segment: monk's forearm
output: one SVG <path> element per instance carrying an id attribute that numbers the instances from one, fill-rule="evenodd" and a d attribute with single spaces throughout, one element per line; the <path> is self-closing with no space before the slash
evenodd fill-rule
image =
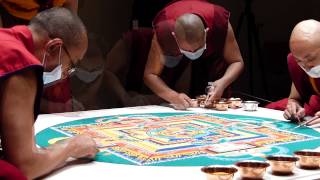
<path id="1" fill-rule="evenodd" d="M 178 93 L 166 85 L 164 81 L 156 75 L 150 74 L 144 77 L 145 84 L 156 94 L 160 97 L 169 102 L 174 98 L 172 97 L 178 96 Z"/>
<path id="2" fill-rule="evenodd" d="M 302 104 L 300 99 L 299 99 L 295 97 L 290 97 L 289 95 L 288 102 L 289 103 L 295 103 L 301 105 Z"/>
<path id="3" fill-rule="evenodd" d="M 229 66 L 226 71 L 224 75 L 224 76 L 220 79 L 224 81 L 225 87 L 227 87 L 228 86 L 238 78 L 242 72 L 244 68 L 244 65 L 242 61 L 240 62 L 235 62 L 229 65 Z"/>
<path id="4" fill-rule="evenodd" d="M 294 102 L 300 105 L 302 104 L 302 100 L 300 95 L 294 84 L 292 82 L 290 94 L 288 98 L 288 102 Z"/>
<path id="5" fill-rule="evenodd" d="M 45 149 L 37 149 L 33 150 L 32 154 L 29 159 L 26 159 L 22 161 L 18 162 L 17 166 L 28 178 L 29 179 L 33 179 L 44 175 L 49 173 L 55 169 L 61 166 L 65 163 L 68 158 L 72 156 L 72 152 L 74 148 L 73 143 L 70 141 L 66 141 L 65 143 L 61 143 L 59 144 L 53 145 Z"/>

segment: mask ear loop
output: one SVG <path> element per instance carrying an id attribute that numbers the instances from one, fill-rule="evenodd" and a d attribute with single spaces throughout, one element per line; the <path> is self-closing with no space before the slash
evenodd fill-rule
<path id="1" fill-rule="evenodd" d="M 178 47 L 180 52 L 181 52 L 181 49 L 175 34 L 174 32 L 171 32 L 172 35 L 175 40 L 176 43 Z"/>
<path id="2" fill-rule="evenodd" d="M 205 45 L 207 42 L 207 34 L 209 30 L 209 28 L 207 28 L 203 31 L 205 31 L 204 40 Z"/>
<path id="3" fill-rule="evenodd" d="M 45 69 L 46 63 L 46 53 L 47 55 L 46 51 L 43 56 L 42 64 Z M 62 44 L 59 49 L 59 65 L 61 65 L 61 58 L 62 48 Z"/>
<path id="4" fill-rule="evenodd" d="M 61 65 L 61 56 L 62 50 L 62 46 L 61 44 L 59 51 L 59 65 Z"/>
<path id="5" fill-rule="evenodd" d="M 45 51 L 43 56 L 42 63 L 43 67 L 45 67 L 46 59 L 46 51 Z"/>

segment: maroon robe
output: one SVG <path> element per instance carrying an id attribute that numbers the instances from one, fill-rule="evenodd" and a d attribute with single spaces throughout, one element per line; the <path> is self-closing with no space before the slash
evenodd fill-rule
<path id="1" fill-rule="evenodd" d="M 5 161 L 1 160 L 0 161 L 0 179 L 9 180 L 27 180 L 27 178 L 14 166 Z"/>
<path id="2" fill-rule="evenodd" d="M 39 112 L 40 102 L 40 97 L 42 92 L 43 82 L 42 78 L 43 72 L 43 68 L 41 64 L 38 59 L 34 55 L 34 47 L 32 35 L 31 31 L 29 30 L 27 26 L 16 26 L 9 29 L 0 29 L 0 86 L 2 85 L 5 80 L 11 77 L 16 75 L 21 74 L 25 71 L 32 71 L 36 74 L 37 78 L 37 93 L 35 99 L 34 109 L 35 119 L 36 119 Z M 4 161 L 0 161 L 0 179 L 26 179 L 15 167 Z"/>
<path id="3" fill-rule="evenodd" d="M 70 84 L 70 79 L 68 76 L 68 78 L 61 80 L 52 86 L 51 86 L 44 88 L 43 94 L 42 98 L 49 102 L 53 103 L 52 105 L 50 104 L 47 105 L 47 109 L 42 109 L 42 113 L 54 113 L 69 112 L 73 111 L 72 103 L 72 96 Z"/>
<path id="4" fill-rule="evenodd" d="M 37 87 L 36 101 L 34 107 L 35 119 L 39 113 L 40 103 L 40 97 L 42 93 L 43 85 L 42 74 L 43 76 L 43 69 L 42 65 L 37 58 L 33 55 L 34 51 L 34 46 L 31 32 L 27 26 L 17 26 L 7 29 L 0 29 L 0 55 L 1 53 L 0 60 L 0 83 L 5 80 L 11 76 L 21 73 L 26 70 L 32 70 L 36 73 L 38 82 Z"/>
<path id="5" fill-rule="evenodd" d="M 175 1 L 169 4 L 162 10 L 158 13 L 153 22 L 153 25 L 158 41 L 163 52 L 166 57 L 176 57 L 167 61 L 181 61 L 174 67 L 167 66 L 166 65 L 161 75 L 162 79 L 166 82 L 169 87 L 173 88 L 176 82 L 191 61 L 180 53 L 178 46 L 171 32 L 173 32 L 176 19 L 182 15 L 188 13 L 196 14 L 201 18 L 205 26 L 209 28 L 206 41 L 207 47 L 204 53 L 199 59 L 192 61 L 192 69 L 190 93 L 192 97 L 205 93 L 205 88 L 208 82 L 217 80 L 222 78 L 228 66 L 223 57 L 224 53 L 225 40 L 228 32 L 228 24 L 230 13 L 221 7 L 208 2 L 205 0 L 182 0 L 178 1 Z M 228 96 L 226 92 L 224 96 Z"/>
<path id="6" fill-rule="evenodd" d="M 288 67 L 289 71 L 292 81 L 300 95 L 307 115 L 313 116 L 316 112 L 320 111 L 320 78 L 312 78 L 305 73 L 302 68 L 298 65 L 291 52 L 288 56 Z M 266 108 L 281 110 L 285 110 L 287 105 L 288 100 L 287 98 L 282 100 L 268 104 Z"/>

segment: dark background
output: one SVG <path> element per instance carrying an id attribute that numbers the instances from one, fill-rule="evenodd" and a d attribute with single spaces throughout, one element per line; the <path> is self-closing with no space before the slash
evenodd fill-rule
<path id="1" fill-rule="evenodd" d="M 238 43 L 241 49 L 246 66 L 245 71 L 234 85 L 234 89 L 243 92 L 274 101 L 288 96 L 291 82 L 287 69 L 286 58 L 289 51 L 288 43 L 291 31 L 299 21 L 307 19 L 314 19 L 318 20 L 320 16 L 319 8 L 320 4 L 320 0 L 309 0 L 305 1 L 299 0 L 253 0 L 252 5 L 253 13 L 255 17 L 256 27 L 259 33 L 260 45 L 262 51 L 263 57 L 259 59 L 256 53 L 254 53 L 252 64 L 253 73 L 250 73 L 248 58 L 248 45 L 247 26 L 245 20 L 242 27 Z M 86 25 L 90 34 L 94 36 L 98 41 L 102 56 L 105 56 L 119 39 L 123 33 L 128 31 L 132 25 L 132 19 L 148 19 L 154 10 L 161 0 L 122 0 L 116 1 L 96 0 L 92 1 L 86 0 L 80 0 L 79 5 L 79 13 Z M 245 7 L 244 0 L 213 0 L 209 1 L 224 7 L 231 12 L 231 17 L 230 21 L 235 31 L 239 23 L 239 18 Z M 258 66 L 260 62 L 263 66 Z M 255 47 L 254 52 L 257 52 Z M 265 77 L 265 82 L 262 78 Z"/>

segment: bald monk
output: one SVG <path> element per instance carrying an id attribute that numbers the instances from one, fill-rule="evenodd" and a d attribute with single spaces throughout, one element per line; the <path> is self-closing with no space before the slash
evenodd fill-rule
<path id="1" fill-rule="evenodd" d="M 78 5 L 78 0 L 0 0 L 0 25 L 5 28 L 9 28 L 16 25 L 28 25 L 31 19 L 38 13 L 46 9 L 54 7 L 64 7 L 68 9 L 74 13 L 77 13 Z M 71 79 L 67 78 L 62 81 L 50 86 L 45 86 L 41 102 L 40 111 L 42 113 L 54 113 L 84 110 L 80 108 L 79 109 L 73 98 L 70 85 L 70 80 Z M 2 26 L 1 24 L 2 19 Z"/>
<path id="2" fill-rule="evenodd" d="M 232 28 L 229 22 L 230 13 L 221 7 L 210 3 L 204 0 L 182 0 L 171 3 L 158 13 L 153 22 L 155 32 L 144 74 L 144 80 L 146 84 L 152 91 L 165 100 L 174 105 L 175 109 L 185 109 L 191 106 L 191 101 L 190 96 L 194 97 L 205 93 L 205 89 L 208 83 L 212 80 L 214 89 L 209 100 L 218 99 L 224 96 L 229 96 L 229 88 L 230 84 L 237 79 L 243 69 L 244 65 Z M 189 95 L 175 91 L 173 88 L 177 80 L 191 62 L 191 82 Z"/>
<path id="3" fill-rule="evenodd" d="M 29 179 L 33 179 L 50 172 L 56 168 L 61 167 L 68 158 L 94 157 L 97 152 L 96 145 L 93 139 L 89 136 L 85 135 L 75 136 L 64 141 L 51 146 L 47 148 L 37 148 L 34 136 L 34 123 L 37 117 L 39 110 L 39 99 L 41 96 L 43 85 L 53 83 L 59 79 L 67 77 L 69 71 L 73 65 L 78 63 L 78 59 L 81 59 L 85 54 L 88 44 L 86 28 L 78 17 L 65 8 L 53 8 L 40 13 L 32 19 L 29 26 L 15 26 L 9 29 L 0 29 L 0 131 L 1 143 L 4 155 L 4 160 L 10 163 L 16 167 Z M 0 167 L 0 171 L 6 168 Z"/>
<path id="4" fill-rule="evenodd" d="M 291 35 L 290 42 L 290 48 L 291 52 L 288 57 L 288 66 L 291 77 L 293 82 L 292 84 L 291 91 L 289 96 L 284 114 L 284 118 L 299 121 L 301 121 L 306 115 L 311 116 L 315 116 L 316 120 L 307 125 L 312 125 L 316 124 L 320 122 L 320 112 L 320 22 L 313 20 L 307 20 L 301 22 L 295 26 Z"/>

